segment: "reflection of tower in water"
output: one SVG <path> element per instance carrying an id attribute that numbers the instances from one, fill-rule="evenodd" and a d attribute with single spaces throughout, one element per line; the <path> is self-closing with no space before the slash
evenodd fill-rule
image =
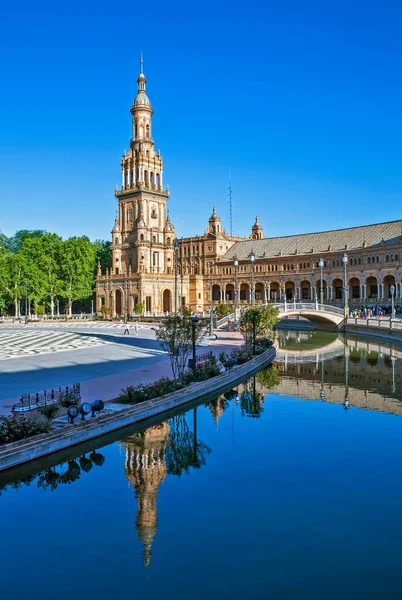
<path id="1" fill-rule="evenodd" d="M 153 540 L 157 532 L 157 508 L 156 504 L 159 484 L 165 480 L 166 472 L 165 454 L 169 437 L 169 424 L 167 422 L 151 428 L 142 433 L 134 434 L 125 440 L 125 468 L 127 480 L 133 485 L 138 502 L 136 521 L 138 537 L 144 546 L 143 557 L 143 562 L 145 566 L 149 565 L 151 558 L 151 549 Z"/>

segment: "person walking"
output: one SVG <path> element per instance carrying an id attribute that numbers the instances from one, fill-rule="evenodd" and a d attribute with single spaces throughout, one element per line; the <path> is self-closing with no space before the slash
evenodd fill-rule
<path id="1" fill-rule="evenodd" d="M 135 322 L 135 334 L 138 335 L 138 322 Z"/>
<path id="2" fill-rule="evenodd" d="M 130 332 L 126 317 L 125 315 L 124 320 L 125 326 L 124 333 L 125 336 L 126 332 L 129 336 Z"/>

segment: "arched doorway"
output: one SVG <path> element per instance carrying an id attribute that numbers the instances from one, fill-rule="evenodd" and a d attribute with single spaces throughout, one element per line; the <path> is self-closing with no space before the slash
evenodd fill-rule
<path id="1" fill-rule="evenodd" d="M 294 282 L 290 281 L 289 281 L 285 283 L 285 296 L 287 301 L 290 301 L 294 299 L 295 295 L 295 289 Z"/>
<path id="2" fill-rule="evenodd" d="M 240 288 L 240 300 L 243 301 L 249 301 L 250 297 L 250 293 L 248 284 L 246 283 L 241 283 Z"/>
<path id="3" fill-rule="evenodd" d="M 225 296 L 225 300 L 228 302 L 233 302 L 234 300 L 234 285 L 232 284 L 228 284 L 226 285 Z"/>
<path id="4" fill-rule="evenodd" d="M 279 284 L 278 282 L 272 282 L 270 285 L 270 300 L 271 300 L 275 303 L 279 302 L 280 301 Z"/>
<path id="5" fill-rule="evenodd" d="M 367 289 L 367 297 L 370 298 L 377 298 L 378 296 L 378 291 L 377 280 L 375 277 L 371 276 L 369 277 L 368 277 L 366 281 Z"/>
<path id="6" fill-rule="evenodd" d="M 212 297 L 213 301 L 220 301 L 220 286 L 216 284 L 214 284 L 212 288 Z"/>
<path id="7" fill-rule="evenodd" d="M 257 282 L 255 286 L 255 298 L 256 302 L 264 302 L 264 284 L 260 282 Z"/>
<path id="8" fill-rule="evenodd" d="M 122 313 L 122 295 L 121 290 L 117 289 L 115 293 L 115 311 L 117 316 L 121 315 Z"/>
<path id="9" fill-rule="evenodd" d="M 395 277 L 392 275 L 386 275 L 383 282 L 384 284 L 384 298 L 390 300 L 391 298 L 391 292 L 390 290 L 392 284 L 394 287 L 395 288 Z M 395 294 L 395 289 L 394 290 L 394 296 Z"/>
<path id="10" fill-rule="evenodd" d="M 360 299 L 360 282 L 358 278 L 354 277 L 349 280 L 349 287 L 350 299 Z"/>
<path id="11" fill-rule="evenodd" d="M 303 281 L 302 281 L 300 285 L 301 293 L 301 299 L 304 300 L 309 300 L 311 297 L 311 285 L 309 281 L 305 280 Z"/>
<path id="12" fill-rule="evenodd" d="M 169 289 L 165 289 L 163 293 L 163 312 L 168 313 L 172 312 L 172 295 L 170 290 Z"/>
<path id="13" fill-rule="evenodd" d="M 333 296 L 335 300 L 341 300 L 343 297 L 344 292 L 343 287 L 343 282 L 341 279 L 337 278 L 335 279 L 334 279 L 332 284 L 333 286 L 333 292 L 334 296 Z"/>

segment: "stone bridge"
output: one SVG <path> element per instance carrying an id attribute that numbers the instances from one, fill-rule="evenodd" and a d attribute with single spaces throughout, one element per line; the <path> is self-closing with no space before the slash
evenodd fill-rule
<path id="1" fill-rule="evenodd" d="M 345 310 L 334 306 L 316 303 L 304 303 L 298 302 L 288 303 L 283 303 L 273 304 L 274 307 L 278 308 L 280 318 L 294 316 L 302 316 L 311 321 L 320 322 L 322 325 L 324 322 L 334 324 L 338 327 L 344 322 L 345 316 Z"/>

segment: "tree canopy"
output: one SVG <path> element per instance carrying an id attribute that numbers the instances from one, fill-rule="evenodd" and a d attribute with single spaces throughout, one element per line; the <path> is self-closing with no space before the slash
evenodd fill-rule
<path id="1" fill-rule="evenodd" d="M 71 314 L 74 300 L 86 304 L 88 312 L 95 287 L 97 264 L 99 259 L 103 269 L 111 266 L 110 242 L 99 240 L 91 242 L 87 236 L 73 237 L 63 240 L 59 235 L 41 230 L 19 230 L 10 238 L 0 232 L 0 314 L 10 313 L 20 317 L 20 312 L 25 314 L 25 302 L 30 302 L 32 312 L 45 310 L 54 316 L 56 300 Z"/>

